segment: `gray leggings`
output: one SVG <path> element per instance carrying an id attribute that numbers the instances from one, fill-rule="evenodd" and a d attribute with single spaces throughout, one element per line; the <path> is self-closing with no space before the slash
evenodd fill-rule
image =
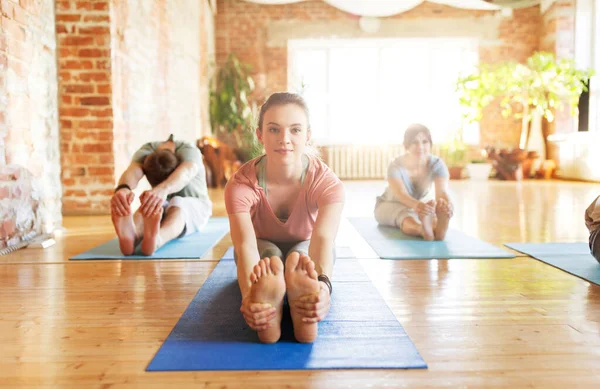
<path id="1" fill-rule="evenodd" d="M 310 240 L 288 243 L 290 242 L 279 242 L 277 243 L 261 239 L 257 239 L 257 246 L 260 258 L 275 256 L 278 256 L 285 263 L 286 258 L 294 251 L 303 254 L 308 255 Z M 234 259 L 237 264 L 237 253 L 234 251 Z M 334 264 L 336 257 L 335 248 L 334 249 L 333 256 Z"/>
<path id="2" fill-rule="evenodd" d="M 590 233 L 589 241 L 589 245 L 591 253 L 598 262 L 600 263 L 600 228 L 598 228 Z"/>

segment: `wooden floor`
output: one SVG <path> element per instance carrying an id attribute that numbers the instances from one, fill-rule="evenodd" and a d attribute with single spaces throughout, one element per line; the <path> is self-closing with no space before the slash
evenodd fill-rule
<path id="1" fill-rule="evenodd" d="M 429 366 L 428 370 L 372 370 L 272 372 L 197 372 L 147 373 L 143 371 L 230 243 L 228 235 L 202 261 L 94 261 L 68 262 L 68 258 L 109 239 L 113 235 L 108 217 L 65 218 L 65 230 L 51 249 L 25 249 L 0 258 L 0 387 L 107 388 L 119 387 L 170 388 L 332 388 L 435 387 L 526 388 L 600 387 L 600 287 L 527 257 L 505 260 L 433 260 L 387 261 L 375 259 L 369 247 L 359 239 L 347 221 L 342 224 L 339 241 L 350 246 L 364 259 L 360 261 Z M 583 223 L 583 210 L 600 192 L 599 184 L 568 182 L 450 182 L 457 208 L 453 226 L 498 246 L 504 242 L 587 241 L 587 232 Z M 383 182 L 348 182 L 346 216 L 371 215 L 375 197 L 383 188 Z M 217 215 L 224 215 L 221 190 L 211 193 Z"/>

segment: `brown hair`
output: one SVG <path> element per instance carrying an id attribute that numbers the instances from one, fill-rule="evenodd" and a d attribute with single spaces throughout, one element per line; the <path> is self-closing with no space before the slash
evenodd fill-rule
<path id="1" fill-rule="evenodd" d="M 146 157 L 143 164 L 143 170 L 149 183 L 153 188 L 168 178 L 171 173 L 176 169 L 179 164 L 179 160 L 175 153 L 167 149 L 163 149 L 154 152 Z"/>
<path id="2" fill-rule="evenodd" d="M 410 145 L 414 143 L 416 138 L 418 134 L 423 133 L 429 141 L 430 144 L 432 144 L 432 139 L 430 130 L 425 126 L 421 124 L 412 124 L 407 127 L 404 134 L 404 138 L 403 142 L 405 149 L 409 149 Z"/>
<path id="3" fill-rule="evenodd" d="M 303 97 L 299 95 L 294 93 L 284 92 L 277 92 L 270 95 L 269 97 L 261 107 L 259 114 L 258 125 L 258 129 L 262 131 L 263 120 L 265 114 L 271 107 L 279 105 L 295 104 L 304 110 L 307 118 L 307 127 L 310 128 L 309 111 L 307 104 Z"/>

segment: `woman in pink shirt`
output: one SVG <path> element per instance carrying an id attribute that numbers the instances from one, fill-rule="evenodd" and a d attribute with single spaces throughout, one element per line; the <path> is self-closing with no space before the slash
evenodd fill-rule
<path id="1" fill-rule="evenodd" d="M 237 266 L 238 280 L 242 296 L 241 310 L 248 325 L 257 332 L 261 342 L 270 343 L 278 341 L 281 335 L 281 324 L 284 297 L 287 292 L 296 340 L 309 344 L 317 338 L 318 323 L 326 316 L 330 307 L 331 279 L 334 260 L 334 242 L 340 221 L 344 198 L 343 184 L 321 160 L 314 156 L 308 143 L 311 136 L 308 111 L 305 101 L 298 95 L 290 93 L 273 93 L 261 107 L 256 135 L 265 149 L 265 154 L 248 162 L 239 169 L 229 181 L 225 189 L 225 202 L 228 213 Z"/>

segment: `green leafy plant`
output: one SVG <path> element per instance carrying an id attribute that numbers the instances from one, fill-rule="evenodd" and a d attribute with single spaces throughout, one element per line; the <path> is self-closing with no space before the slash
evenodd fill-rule
<path id="1" fill-rule="evenodd" d="M 254 89 L 254 82 L 250 75 L 250 66 L 237 59 L 234 54 L 230 54 L 224 64 L 218 70 L 212 80 L 210 96 L 210 119 L 213 132 L 231 136 L 235 141 L 235 146 L 240 157 L 245 161 L 252 159 L 262 153 L 262 146 L 257 140 L 254 132 L 255 120 L 257 110 L 255 104 L 249 101 L 249 97 Z"/>
<path id="2" fill-rule="evenodd" d="M 463 140 L 463 133 L 462 129 L 458 129 L 448 137 L 446 141 L 440 146 L 440 156 L 445 160 L 446 164 L 450 167 L 464 167 L 465 163 L 466 153 L 467 146 Z"/>
<path id="3" fill-rule="evenodd" d="M 545 52 L 536 52 L 523 64 L 515 62 L 507 62 L 492 66 L 483 63 L 472 73 L 459 78 L 456 85 L 460 104 L 464 108 L 463 115 L 467 122 L 479 121 L 482 117 L 482 112 L 485 107 L 497 98 L 501 98 L 502 113 L 505 118 L 511 116 L 522 119 L 522 126 L 519 146 L 523 149 L 527 148 L 529 129 L 529 122 L 534 114 L 542 116 L 551 122 L 554 118 L 554 110 L 562 110 L 567 103 L 572 115 L 578 115 L 578 103 L 581 93 L 587 90 L 585 82 L 594 74 L 592 69 L 578 69 L 573 59 L 561 59 L 557 60 L 553 54 Z"/>

